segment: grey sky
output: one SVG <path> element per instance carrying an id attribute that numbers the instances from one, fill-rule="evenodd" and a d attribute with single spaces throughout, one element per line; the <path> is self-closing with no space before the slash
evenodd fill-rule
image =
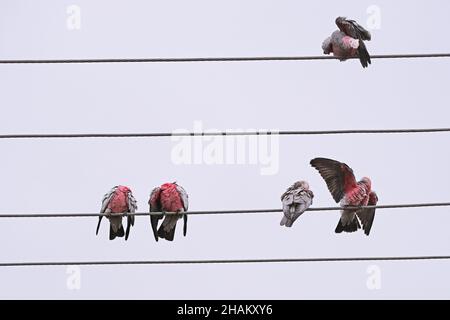
<path id="1" fill-rule="evenodd" d="M 425 59 L 421 60 L 376 60 L 364 71 L 358 61 L 271 62 L 174 64 L 13 65 L 0 65 L 0 101 L 2 121 L 0 133 L 157 132 L 182 128 L 191 130 L 195 120 L 202 121 L 206 129 L 271 128 L 282 130 L 307 130 L 361 128 L 449 127 L 449 59 Z M 2 202 L 0 212 L 98 212 L 103 194 L 118 183 L 131 186 L 141 211 L 148 211 L 147 200 L 152 187 L 176 179 L 190 194 L 190 210 L 275 208 L 280 206 L 279 196 L 294 180 L 307 179 L 315 193 L 314 206 L 335 205 L 320 176 L 308 164 L 316 155 L 334 158 L 350 164 L 358 178 L 370 175 L 381 204 L 450 201 L 449 134 L 280 137 L 280 169 L 277 175 L 262 176 L 255 165 L 173 165 L 170 156 L 173 143 L 168 139 L 1 140 L 0 170 Z M 321 42 L 335 30 L 334 18 L 343 14 L 365 24 L 367 6 L 374 4 L 381 8 L 381 30 L 374 30 L 368 49 L 371 54 L 450 52 L 450 42 L 442 40 L 450 26 L 448 1 L 323 1 L 314 2 L 253 0 L 249 1 L 42 1 L 0 1 L 0 58 L 90 58 L 321 55 Z M 299 218 L 291 230 L 279 227 L 280 214 L 191 217 L 187 238 L 183 238 L 179 226 L 173 243 L 154 241 L 147 216 L 138 218 L 128 241 L 109 241 L 107 224 L 103 224 L 99 236 L 95 237 L 96 218 L 23 220 L 1 219 L 0 261 L 127 260 L 306 257 L 387 256 L 450 254 L 449 208 L 378 210 L 370 237 L 361 233 L 335 235 L 338 212 L 308 213 Z M 66 267 L 8 268 L 0 269 L 0 298 L 156 298 L 285 298 L 450 298 L 449 262 L 377 262 L 381 270 L 381 290 L 367 290 L 367 267 L 373 263 L 339 263 L 179 266 L 131 266 L 81 267 L 81 290 L 67 290 Z M 66 7 L 72 3 L 81 7 L 81 31 L 69 31 L 66 27 Z"/>

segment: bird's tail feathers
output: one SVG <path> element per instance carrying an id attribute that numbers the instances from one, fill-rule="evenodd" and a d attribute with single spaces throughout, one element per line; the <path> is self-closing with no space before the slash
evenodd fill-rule
<path id="1" fill-rule="evenodd" d="M 123 225 L 120 225 L 119 230 L 118 228 L 115 232 L 112 224 L 110 224 L 110 230 L 109 239 L 112 240 L 113 240 L 117 237 L 124 237 L 125 233 L 124 230 Z"/>
<path id="2" fill-rule="evenodd" d="M 179 219 L 179 216 L 175 215 L 169 215 L 164 218 L 164 220 L 158 230 L 158 236 L 159 238 L 163 238 L 169 241 L 173 241 L 176 227 L 177 220 Z"/>
<path id="3" fill-rule="evenodd" d="M 344 224 L 341 217 L 336 227 L 335 232 L 336 233 L 349 232 L 347 233 L 355 232 L 359 229 L 361 228 L 360 224 L 356 216 L 349 222 Z"/>
<path id="4" fill-rule="evenodd" d="M 174 225 L 174 227 L 172 229 L 168 230 L 164 229 L 161 225 L 158 231 L 158 237 L 161 238 L 165 239 L 168 241 L 172 241 L 174 240 L 175 228 L 176 230 L 176 225 Z"/>
<path id="5" fill-rule="evenodd" d="M 292 227 L 294 220 L 290 219 L 286 219 L 288 220 L 286 221 L 285 226 L 290 228 L 291 227 Z"/>
<path id="6" fill-rule="evenodd" d="M 291 204 L 289 205 L 285 203 L 283 206 L 283 216 L 281 222 L 280 220 L 280 225 L 282 226 L 291 227 L 294 221 L 291 219 L 295 213 L 296 206 L 295 204 Z"/>

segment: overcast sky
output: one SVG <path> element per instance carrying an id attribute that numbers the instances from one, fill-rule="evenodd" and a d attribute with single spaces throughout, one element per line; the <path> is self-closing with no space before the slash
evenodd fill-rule
<path id="1" fill-rule="evenodd" d="M 205 129 L 254 129 L 303 130 L 450 127 L 449 97 L 450 60 L 445 58 L 412 60 L 376 60 L 364 71 L 358 61 L 320 61 L 148 64 L 0 65 L 1 134 L 17 133 L 154 132 L 193 129 L 194 121 L 201 121 Z M 296 180 L 307 179 L 315 193 L 314 206 L 335 206 L 322 178 L 308 163 L 316 156 L 332 157 L 351 165 L 357 177 L 370 176 L 381 204 L 450 201 L 449 133 L 402 135 L 282 136 L 279 141 L 279 168 L 274 175 L 261 175 L 261 165 L 247 164 L 210 165 L 204 164 L 176 165 L 170 156 L 175 144 L 170 138 L 41 140 L 0 140 L 1 213 L 98 212 L 103 194 L 116 184 L 128 185 L 133 191 L 140 211 L 148 211 L 148 195 L 154 186 L 177 180 L 189 193 L 191 210 L 280 208 L 280 194 Z M 449 1 L 267 1 L 263 0 L 119 1 L 47 1 L 1 0 L 0 5 L 0 59 L 103 58 L 322 55 L 321 42 L 336 29 L 334 19 L 343 14 L 367 26 L 368 8 L 375 4 L 380 11 L 380 29 L 372 30 L 372 41 L 367 44 L 370 54 L 450 52 L 450 42 L 445 40 L 445 31 L 450 29 Z M 339 212 L 307 212 L 289 229 L 278 226 L 282 214 L 207 216 L 191 216 L 187 237 L 183 238 L 179 224 L 174 242 L 154 241 L 148 217 L 138 217 L 127 243 L 122 238 L 109 242 L 107 221 L 95 236 L 97 218 L 33 219 L 1 219 L 0 262 L 128 260 L 284 258 L 429 255 L 450 255 L 449 208 L 378 210 L 369 238 L 362 233 L 334 234 Z M 81 289 L 69 290 L 67 267 L 1 268 L 0 273 L 0 298 L 147 298 L 158 299 L 235 298 L 284 299 L 315 298 L 450 298 L 450 261 L 424 261 L 420 262 L 356 262 L 229 265 L 81 266 Z M 81 9 L 81 30 L 67 28 L 67 6 L 75 4 Z M 381 288 L 372 290 L 367 285 L 372 264 L 380 273 Z"/>

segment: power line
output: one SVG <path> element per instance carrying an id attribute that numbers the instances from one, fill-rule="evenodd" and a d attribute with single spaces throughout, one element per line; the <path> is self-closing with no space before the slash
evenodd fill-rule
<path id="1" fill-rule="evenodd" d="M 0 263 L 0 267 L 19 267 L 42 266 L 60 266 L 77 265 L 81 266 L 116 265 L 150 265 L 201 264 L 239 264 L 262 263 L 280 263 L 323 262 L 353 262 L 376 261 L 399 261 L 442 260 L 449 260 L 450 256 L 406 256 L 402 257 L 354 257 L 332 258 L 292 258 L 258 259 L 224 259 L 202 260 L 158 260 L 136 261 L 76 261 L 54 262 L 10 262 Z"/>
<path id="2" fill-rule="evenodd" d="M 255 61 L 296 61 L 319 60 L 334 60 L 338 58 L 331 56 L 261 56 L 259 57 L 214 57 L 180 58 L 121 58 L 85 59 L 20 59 L 0 60 L 0 64 L 67 64 L 90 63 L 160 63 L 167 62 L 171 63 L 182 62 L 232 62 Z M 450 57 L 450 53 L 432 53 L 428 54 L 394 54 L 374 55 L 370 57 L 373 59 L 401 59 L 424 58 L 439 58 Z M 351 59 L 355 59 L 358 57 L 350 58 Z"/>
<path id="3" fill-rule="evenodd" d="M 167 132 L 159 133 L 90 133 L 64 134 L 1 134 L 0 139 L 33 139 L 68 138 L 134 138 L 157 137 L 179 137 L 188 136 L 192 137 L 209 136 L 241 136 L 264 135 L 327 135 L 350 134 L 394 134 L 417 133 L 435 133 L 450 132 L 450 128 L 426 128 L 422 129 L 378 129 L 344 130 L 331 130 L 309 131 L 239 131 L 195 132 L 175 132 L 171 133 Z"/>
<path id="4" fill-rule="evenodd" d="M 57 218 L 80 217 L 92 217 L 107 216 L 106 214 L 96 213 L 70 213 L 66 214 L 62 213 L 32 213 L 28 214 L 0 214 L 0 218 Z M 247 210 L 237 210 L 191 211 L 186 212 L 189 215 L 210 215 L 233 214 L 247 214 L 270 213 L 281 213 L 282 209 L 265 209 Z M 404 204 L 369 206 L 362 206 L 356 207 L 348 206 L 347 209 L 361 209 L 366 208 L 385 209 L 408 208 L 438 207 L 450 206 L 450 202 L 444 202 L 442 203 L 426 203 Z M 167 213 L 159 212 L 139 212 L 132 215 L 138 216 L 161 215 L 179 214 L 180 213 L 165 212 Z M 335 211 L 342 210 L 342 207 L 319 207 L 315 208 L 308 208 L 307 211 Z"/>

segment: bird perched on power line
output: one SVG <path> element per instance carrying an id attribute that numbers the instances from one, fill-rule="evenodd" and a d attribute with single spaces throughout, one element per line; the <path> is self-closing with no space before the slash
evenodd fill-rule
<path id="1" fill-rule="evenodd" d="M 364 41 L 371 41 L 371 33 L 365 29 L 355 21 L 347 19 L 344 17 L 338 17 L 335 22 L 339 29 L 335 32 L 323 42 L 322 47 L 324 54 L 332 54 L 342 61 L 344 61 L 349 58 L 358 57 L 364 69 L 371 63 L 371 59 L 366 47 Z"/>
<path id="2" fill-rule="evenodd" d="M 368 177 L 364 177 L 357 183 L 352 169 L 346 164 L 335 160 L 324 158 L 314 158 L 310 163 L 313 167 L 317 169 L 322 177 L 325 181 L 329 190 L 332 195 L 334 200 L 342 206 L 341 217 L 335 231 L 336 233 L 347 232 L 354 232 L 361 228 L 358 218 L 361 221 L 362 227 L 366 235 L 369 235 L 373 223 L 375 212 L 375 208 L 353 209 L 346 209 L 345 206 L 375 206 L 379 200 L 376 194 L 372 189 L 371 181 Z"/>
<path id="3" fill-rule="evenodd" d="M 152 190 L 149 201 L 150 212 L 158 212 L 169 213 L 162 215 L 150 215 L 151 224 L 155 240 L 158 241 L 158 238 L 163 238 L 169 241 L 173 241 L 177 221 L 183 216 L 184 222 L 183 235 L 186 236 L 187 230 L 187 216 L 186 212 L 188 211 L 188 196 L 183 187 L 182 187 L 175 182 L 173 183 L 166 183 Z M 158 221 L 164 217 L 164 219 L 158 230 Z"/>
<path id="4" fill-rule="evenodd" d="M 292 225 L 301 214 L 312 205 L 314 194 L 309 188 L 309 184 L 305 181 L 297 181 L 291 186 L 282 194 L 281 199 L 283 207 L 283 215 L 282 219 L 280 223 L 281 226 L 291 227 Z"/>
<path id="5" fill-rule="evenodd" d="M 136 201 L 130 189 L 125 186 L 115 186 L 105 195 L 102 201 L 101 213 L 104 213 L 110 222 L 110 230 L 109 239 L 112 240 L 118 237 L 125 237 L 125 241 L 129 238 L 130 227 L 134 226 L 135 218 L 133 214 L 137 209 Z M 122 217 L 125 213 L 127 217 L 127 227 L 125 233 L 122 223 Z M 96 231 L 97 235 L 103 216 L 100 215 Z"/>

